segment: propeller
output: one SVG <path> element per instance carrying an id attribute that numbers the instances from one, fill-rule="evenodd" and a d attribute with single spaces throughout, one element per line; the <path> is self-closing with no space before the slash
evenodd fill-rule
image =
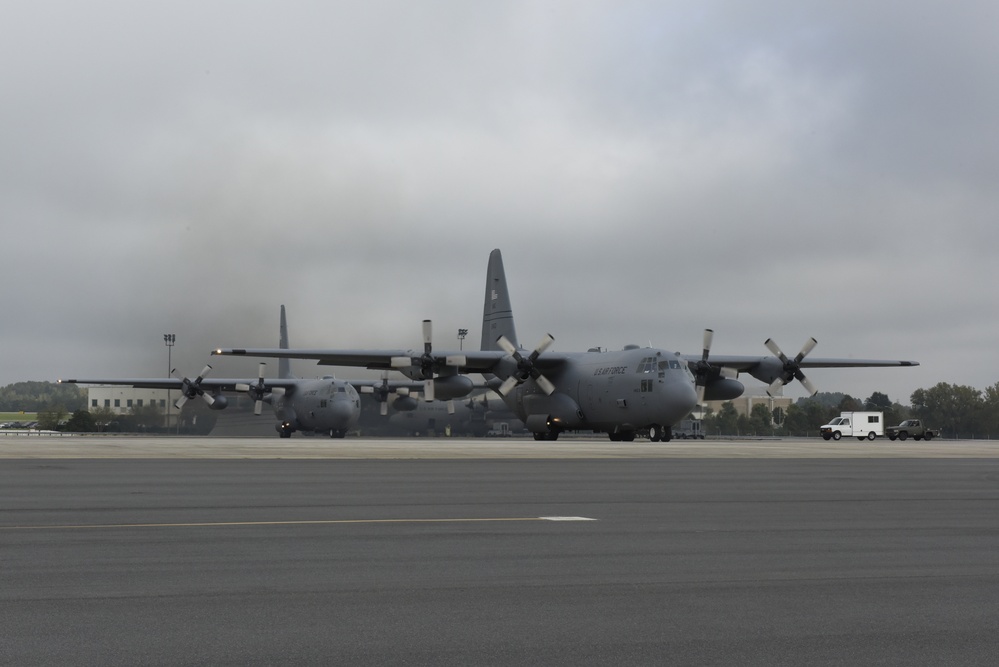
<path id="1" fill-rule="evenodd" d="M 412 378 L 424 380 L 424 400 L 429 402 L 435 399 L 435 389 L 434 385 L 435 371 L 439 361 L 433 356 L 432 335 L 432 321 L 428 319 L 422 321 L 423 354 L 419 356 L 400 356 L 391 358 L 390 365 Z M 461 367 L 467 365 L 467 357 L 463 355 L 446 355 L 445 360 L 445 365 L 451 367 Z M 415 375 L 412 373 L 413 369 L 419 369 Z"/>
<path id="2" fill-rule="evenodd" d="M 504 336 L 500 336 L 497 342 L 502 349 L 516 360 L 518 368 L 503 382 L 498 391 L 501 395 L 505 396 L 516 386 L 532 377 L 538 385 L 546 394 L 550 395 L 557 391 L 555 387 L 535 366 L 536 359 L 554 342 L 554 338 L 547 333 L 534 351 L 525 359 L 517 348 Z"/>
<path id="3" fill-rule="evenodd" d="M 713 339 L 713 330 L 705 328 L 703 338 L 703 350 L 701 359 L 694 364 L 695 385 L 697 394 L 697 403 L 703 405 L 707 380 L 714 370 L 708 361 L 709 354 Z"/>
<path id="4" fill-rule="evenodd" d="M 402 387 L 393 390 L 388 384 L 388 372 L 382 373 L 382 382 L 377 385 L 366 385 L 361 387 L 361 393 L 373 394 L 375 399 L 379 401 L 380 405 L 379 411 L 382 416 L 387 416 L 388 412 L 388 399 L 390 395 L 394 393 L 398 396 L 410 396 L 410 389 Z"/>
<path id="5" fill-rule="evenodd" d="M 201 396 L 209 406 L 213 405 L 215 401 L 214 397 L 210 394 L 205 392 L 201 387 L 201 383 L 211 370 L 211 366 L 206 364 L 197 378 L 192 381 L 186 377 L 182 378 L 182 385 L 180 390 L 182 394 L 180 398 L 175 402 L 175 407 L 180 410 L 189 399 Z M 172 369 L 171 373 L 175 373 L 176 369 Z"/>
<path id="6" fill-rule="evenodd" d="M 267 392 L 264 379 L 266 363 L 259 363 L 258 382 L 253 385 L 242 383 L 237 383 L 234 390 L 247 392 L 250 397 L 255 401 L 254 406 L 254 414 L 258 415 L 262 414 L 262 410 L 263 400 Z"/>
<path id="7" fill-rule="evenodd" d="M 768 339 L 764 344 L 783 364 L 783 371 L 771 384 L 767 391 L 770 396 L 774 396 L 782 387 L 793 379 L 797 379 L 811 395 L 815 395 L 818 390 L 803 374 L 800 369 L 800 362 L 813 350 L 817 343 L 816 338 L 808 338 L 798 355 L 792 360 L 787 357 L 773 339 Z"/>

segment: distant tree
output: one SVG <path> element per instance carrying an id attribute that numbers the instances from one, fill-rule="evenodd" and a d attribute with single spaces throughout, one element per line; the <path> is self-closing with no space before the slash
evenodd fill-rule
<path id="1" fill-rule="evenodd" d="M 809 397 L 798 401 L 788 407 L 783 428 L 783 432 L 789 435 L 796 436 L 817 435 L 819 427 L 829 421 L 832 416 L 838 416 L 838 407 L 832 407 L 825 405 L 820 401 Z"/>
<path id="2" fill-rule="evenodd" d="M 731 401 L 725 401 L 717 414 L 713 416 L 712 430 L 719 435 L 738 435 L 738 414 L 734 406 Z"/>
<path id="3" fill-rule="evenodd" d="M 798 402 L 807 401 L 812 401 L 828 408 L 835 408 L 837 417 L 839 407 L 847 396 L 841 392 L 818 392 L 813 396 L 803 399 L 799 399 Z"/>
<path id="4" fill-rule="evenodd" d="M 756 403 L 753 407 L 747 421 L 745 434 L 766 435 L 772 435 L 774 430 L 771 412 L 767 405 L 760 403 Z"/>
<path id="5" fill-rule="evenodd" d="M 62 421 L 67 418 L 69 413 L 63 405 L 49 406 L 37 412 L 38 420 L 38 428 L 44 430 L 58 430 Z"/>
<path id="6" fill-rule="evenodd" d="M 157 405 L 152 404 L 141 406 L 133 406 L 129 412 L 129 430 L 144 431 L 148 431 L 161 430 L 164 426 L 164 415 Z"/>
<path id="7" fill-rule="evenodd" d="M 982 408 L 981 437 L 992 438 L 999 437 L 999 382 L 984 390 L 982 397 L 983 404 Z"/>
<path id="8" fill-rule="evenodd" d="M 959 386 L 941 382 L 929 389 L 916 389 L 911 397 L 913 415 L 932 427 L 936 426 L 942 429 L 944 436 L 956 438 L 978 436 L 983 430 L 985 413 L 982 392 L 969 386 Z"/>
<path id="9" fill-rule="evenodd" d="M 890 409 L 892 405 L 892 402 L 886 394 L 879 392 L 873 392 L 871 396 L 865 401 L 863 410 L 868 411 L 884 411 Z"/>
<path id="10" fill-rule="evenodd" d="M 844 395 L 838 406 L 839 412 L 847 412 L 862 411 L 864 408 L 862 404 L 856 399 L 848 395 Z"/>
<path id="11" fill-rule="evenodd" d="M 61 405 L 72 411 L 85 407 L 87 392 L 77 385 L 47 382 L 30 381 L 11 384 L 0 389 L 0 411 L 16 411 L 39 412 L 51 405 Z"/>
<path id="12" fill-rule="evenodd" d="M 100 406 L 90 411 L 97 431 L 102 432 L 107 430 L 109 426 L 117 420 L 118 416 L 111 407 Z"/>
<path id="13" fill-rule="evenodd" d="M 67 422 L 64 430 L 71 432 L 78 432 L 83 433 L 97 431 L 97 426 L 93 416 L 87 409 L 81 409 L 74 412 Z"/>

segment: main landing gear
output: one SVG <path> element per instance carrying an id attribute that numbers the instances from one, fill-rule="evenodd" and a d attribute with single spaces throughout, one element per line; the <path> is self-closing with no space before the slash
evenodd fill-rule
<path id="1" fill-rule="evenodd" d="M 657 424 L 653 424 L 648 427 L 649 437 L 652 442 L 669 442 L 672 438 L 672 433 L 671 428 L 661 426 Z"/>

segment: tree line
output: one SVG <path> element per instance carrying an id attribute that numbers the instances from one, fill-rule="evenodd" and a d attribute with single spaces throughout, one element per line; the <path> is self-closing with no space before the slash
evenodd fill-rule
<path id="1" fill-rule="evenodd" d="M 821 393 L 813 397 L 799 400 L 783 411 L 772 411 L 762 404 L 755 405 L 749 415 L 739 415 L 731 402 L 724 403 L 718 412 L 709 411 L 703 419 L 705 434 L 730 436 L 767 435 L 802 437 L 817 436 L 819 427 L 845 411 L 884 411 L 886 425 L 896 424 L 907 418 L 920 418 L 930 427 L 940 429 L 944 438 L 987 439 L 999 437 L 999 382 L 981 391 L 973 387 L 942 382 L 928 389 L 918 389 L 910 395 L 910 405 L 902 405 L 878 391 L 863 401 L 842 393 Z M 86 390 L 76 385 L 47 382 L 19 382 L 0 388 L 0 412 L 37 412 L 41 428 L 60 427 L 70 430 L 102 430 L 114 422 L 128 429 L 151 429 L 163 417 L 156 411 L 136 407 L 129 415 L 104 414 L 101 407 L 88 412 Z M 68 419 L 76 420 L 71 423 L 82 428 L 68 429 Z"/>
<path id="2" fill-rule="evenodd" d="M 893 425 L 910 418 L 922 419 L 927 426 L 940 429 L 943 437 L 955 439 L 989 439 L 999 437 L 999 383 L 982 390 L 967 386 L 941 382 L 928 389 L 918 389 L 911 394 L 909 406 L 891 400 L 885 393 L 875 392 L 866 399 L 860 400 L 846 394 L 822 393 L 810 398 L 800 399 L 784 411 L 776 409 L 772 412 L 765 404 L 754 405 L 749 415 L 739 415 L 731 401 L 724 403 L 718 412 L 709 411 L 703 419 L 703 428 L 708 435 L 747 436 L 778 436 L 801 437 L 817 436 L 819 428 L 846 411 L 876 411 L 884 413 L 885 425 Z"/>
<path id="3" fill-rule="evenodd" d="M 73 411 L 86 407 L 87 391 L 77 385 L 35 381 L 29 381 L 10 384 L 0 389 L 0 412 L 39 412 L 60 405 L 66 410 Z"/>

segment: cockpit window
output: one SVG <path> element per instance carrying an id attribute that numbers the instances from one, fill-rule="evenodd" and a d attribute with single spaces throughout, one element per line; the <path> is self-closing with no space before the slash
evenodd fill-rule
<path id="1" fill-rule="evenodd" d="M 654 372 L 656 367 L 656 361 L 654 357 L 646 357 L 641 360 L 637 369 L 637 373 L 642 374 L 648 374 Z"/>

